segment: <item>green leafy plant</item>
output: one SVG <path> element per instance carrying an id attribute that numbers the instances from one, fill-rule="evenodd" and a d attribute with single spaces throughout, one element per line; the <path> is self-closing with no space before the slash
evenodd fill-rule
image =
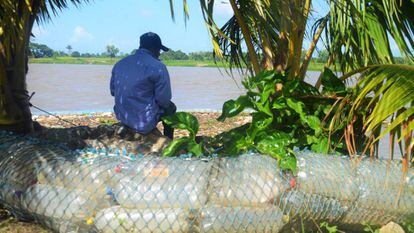
<path id="1" fill-rule="evenodd" d="M 413 161 L 414 149 L 413 124 L 414 114 L 413 105 L 414 101 L 412 76 L 413 78 L 414 44 L 413 34 L 414 28 L 414 18 L 412 12 L 414 1 L 405 0 L 371 1 L 347 0 L 334 0 L 322 1 L 315 5 L 315 0 L 297 0 L 293 5 L 291 0 L 260 1 L 252 0 L 228 0 L 234 15 L 221 25 L 215 20 L 214 11 L 216 4 L 210 0 L 200 0 L 201 5 L 214 47 L 215 57 L 228 62 L 231 68 L 238 68 L 260 76 L 260 72 L 266 70 L 274 70 L 288 73 L 289 80 L 295 79 L 304 80 L 317 47 L 323 47 L 327 50 L 320 53 L 324 58 L 325 66 L 345 74 L 357 74 L 358 84 L 353 87 L 350 94 L 342 80 L 338 80 L 333 72 L 324 69 L 315 86 L 318 90 L 327 77 L 331 85 L 322 88 L 323 98 L 336 99 L 327 117 L 318 118 L 322 121 L 330 121 L 328 127 L 331 132 L 318 149 L 326 148 L 324 144 L 329 144 L 340 131 L 345 143 L 350 156 L 369 153 L 373 156 L 378 155 L 379 139 L 388 134 L 390 135 L 390 158 L 393 158 L 394 149 L 393 145 L 396 141 L 402 149 L 404 170 L 408 170 L 408 165 Z M 399 66 L 397 54 L 407 61 L 408 66 Z M 323 4 L 326 14 L 315 14 L 315 9 Z M 238 106 L 232 114 L 240 110 L 240 104 L 235 100 L 231 105 Z M 309 43 L 304 43 L 306 34 L 311 38 Z M 384 128 L 383 120 L 392 121 Z"/>
<path id="2" fill-rule="evenodd" d="M 404 228 L 405 232 L 414 232 L 414 214 L 409 215 L 406 219 L 405 219 L 401 222 L 401 226 Z"/>
<path id="3" fill-rule="evenodd" d="M 379 233 L 380 231 L 379 229 L 375 229 L 369 222 L 364 221 L 365 222 L 362 222 L 363 227 L 364 225 L 364 232 L 375 233 Z"/>
<path id="4" fill-rule="evenodd" d="M 334 148 L 343 148 L 338 134 L 330 134 L 324 119 L 329 111 L 336 107 L 334 104 L 339 96 L 348 94 L 344 84 L 331 70 L 325 69 L 322 80 L 323 89 L 321 93 L 314 87 L 299 79 L 289 79 L 289 74 L 272 71 L 262 72 L 245 80 L 243 84 L 247 91 L 246 95 L 242 95 L 235 100 L 230 100 L 224 103 L 222 113 L 218 120 L 223 121 L 227 118 L 234 117 L 246 109 L 252 109 L 252 123 L 235 129 L 218 136 L 218 141 L 223 149 L 221 153 L 229 155 L 242 153 L 248 151 L 257 151 L 271 156 L 278 159 L 280 167 L 296 171 L 296 161 L 293 151 L 294 147 L 311 149 L 312 151 L 324 153 L 332 152 Z"/>
<path id="5" fill-rule="evenodd" d="M 110 126 L 117 123 L 118 121 L 113 119 L 99 118 L 99 123 L 102 124 Z"/>
<path id="6" fill-rule="evenodd" d="M 337 226 L 330 226 L 329 223 L 326 222 L 322 222 L 320 225 L 321 228 L 324 229 L 329 233 L 335 233 L 339 232 Z"/>
<path id="7" fill-rule="evenodd" d="M 199 125 L 198 121 L 196 117 L 189 113 L 183 112 L 178 112 L 170 116 L 164 117 L 162 119 L 164 123 L 174 128 L 175 129 L 179 129 L 186 130 L 190 133 L 188 137 L 184 137 L 174 140 L 165 148 L 163 152 L 163 156 L 175 156 L 179 154 L 183 149 L 197 156 L 201 156 L 203 153 L 203 148 L 202 143 L 196 143 L 196 136 L 199 129 Z"/>

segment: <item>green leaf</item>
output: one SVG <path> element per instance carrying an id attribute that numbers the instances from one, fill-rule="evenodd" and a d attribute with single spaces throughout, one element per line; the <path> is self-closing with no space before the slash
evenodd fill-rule
<path id="1" fill-rule="evenodd" d="M 187 130 L 190 132 L 190 137 L 194 139 L 199 129 L 199 125 L 198 121 L 196 117 L 189 113 L 183 112 L 178 112 L 173 115 L 161 118 L 164 122 L 165 123 L 176 129 L 180 129 Z"/>
<path id="2" fill-rule="evenodd" d="M 187 146 L 188 150 L 188 152 L 190 152 L 198 157 L 202 155 L 203 154 L 202 145 L 200 144 L 198 144 L 194 142 L 189 142 Z"/>
<path id="3" fill-rule="evenodd" d="M 329 92 L 340 93 L 345 91 L 346 89 L 346 87 L 343 81 L 336 76 L 333 72 L 333 71 L 328 68 L 325 67 L 323 71 L 322 78 L 321 82 L 323 86 L 323 92 Z"/>
<path id="4" fill-rule="evenodd" d="M 233 117 L 237 115 L 245 109 L 245 108 L 249 107 L 253 106 L 252 105 L 249 99 L 246 95 L 242 95 L 236 100 L 231 100 L 227 101 L 223 104 L 222 113 L 217 120 L 219 121 L 223 121 L 227 118 Z"/>
<path id="5" fill-rule="evenodd" d="M 320 134 L 322 131 L 321 126 L 321 122 L 319 118 L 315 116 L 311 115 L 309 116 L 305 116 L 304 120 L 309 127 L 314 130 L 316 135 Z"/>
<path id="6" fill-rule="evenodd" d="M 305 115 L 305 114 L 304 110 L 305 106 L 302 102 L 295 100 L 291 98 L 286 98 L 286 104 L 297 113 L 300 115 L 301 119 L 304 119 Z"/>
<path id="7" fill-rule="evenodd" d="M 294 173 L 296 173 L 297 167 L 297 162 L 296 157 L 289 155 L 288 155 L 284 157 L 280 160 L 279 166 L 283 169 L 291 170 Z"/>
<path id="8" fill-rule="evenodd" d="M 277 109 L 280 110 L 286 108 L 287 106 L 285 99 L 286 98 L 278 98 L 274 100 L 272 106 L 273 109 Z"/>
<path id="9" fill-rule="evenodd" d="M 242 152 L 238 149 L 242 148 L 235 145 L 243 144 L 241 141 L 245 140 L 246 134 L 247 129 L 250 127 L 250 124 L 246 124 L 223 133 L 218 135 L 216 138 L 219 142 L 222 142 L 223 148 L 224 149 L 223 154 L 228 155 L 235 155 L 240 153 Z"/>
<path id="10" fill-rule="evenodd" d="M 317 88 L 314 87 L 314 86 L 307 83 L 303 81 L 300 81 L 298 86 L 296 90 L 294 91 L 298 91 L 301 97 L 302 96 L 306 95 L 311 96 L 319 96 L 320 94 Z"/>
<path id="11" fill-rule="evenodd" d="M 264 154 L 267 154 L 275 158 L 280 159 L 287 155 L 287 151 L 286 148 L 290 145 L 292 141 L 292 137 L 288 134 L 280 131 L 274 131 L 272 132 L 262 132 L 257 135 L 257 138 L 255 143 L 256 145 L 257 150 Z"/>
<path id="12" fill-rule="evenodd" d="M 187 137 L 183 137 L 172 141 L 164 150 L 163 152 L 163 156 L 167 156 L 169 157 L 178 155 L 180 151 L 186 148 L 188 143 L 191 143 L 191 139 Z"/>
<path id="13" fill-rule="evenodd" d="M 275 83 L 273 82 L 269 82 L 268 84 L 267 82 L 263 88 L 263 91 L 261 93 L 261 102 L 263 102 L 268 101 L 270 96 L 274 94 L 276 91 L 275 87 Z"/>
<path id="14" fill-rule="evenodd" d="M 322 153 L 326 154 L 329 153 L 329 146 L 328 142 L 329 142 L 328 138 L 321 138 L 323 139 L 319 139 L 313 140 L 317 142 L 313 144 L 312 143 L 311 150 L 317 153 Z"/>
<path id="15" fill-rule="evenodd" d="M 254 103 L 255 106 L 259 113 L 260 112 L 265 114 L 269 117 L 273 117 L 273 115 L 270 108 L 270 101 L 267 101 L 263 102 L 258 102 Z"/>
<path id="16" fill-rule="evenodd" d="M 254 141 L 247 135 L 239 138 L 239 139 L 235 141 L 233 145 L 237 150 L 239 152 L 245 152 L 253 148 L 254 144 Z"/>
<path id="17" fill-rule="evenodd" d="M 246 81 L 247 86 L 246 84 L 247 89 L 253 89 L 258 87 L 260 91 L 264 90 L 262 89 L 266 84 L 267 83 L 272 82 L 276 79 L 274 79 L 275 75 L 275 71 L 263 71 L 257 74 L 257 75 L 249 77 Z"/>
<path id="18" fill-rule="evenodd" d="M 252 113 L 252 123 L 250 128 L 248 134 L 254 138 L 255 136 L 258 132 L 266 130 L 271 124 L 273 121 L 273 117 L 260 112 L 254 112 L 256 113 Z"/>
<path id="19" fill-rule="evenodd" d="M 284 84 L 282 91 L 284 96 L 292 96 L 292 92 L 293 93 L 297 90 L 300 83 L 299 80 L 295 79 L 290 81 L 289 81 Z"/>

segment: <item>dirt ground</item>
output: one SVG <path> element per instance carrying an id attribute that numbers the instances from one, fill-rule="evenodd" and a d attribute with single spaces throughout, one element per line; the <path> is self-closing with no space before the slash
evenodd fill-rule
<path id="1" fill-rule="evenodd" d="M 86 126 L 95 127 L 102 124 L 112 124 L 117 122 L 117 121 L 113 113 L 93 113 L 95 114 L 71 115 L 63 115 L 59 116 L 59 119 L 53 116 L 47 116 L 43 115 L 34 117 L 34 121 L 35 120 L 45 127 L 52 128 L 60 128 L 78 126 Z M 228 130 L 239 126 L 251 121 L 251 117 L 247 114 L 240 114 L 240 116 L 228 119 L 224 122 L 220 122 L 216 120 L 220 115 L 220 113 L 212 112 L 193 112 L 192 114 L 197 117 L 200 125 L 198 136 L 213 136 Z M 177 130 L 174 136 L 177 138 L 186 135 L 185 131 L 181 130 Z M 157 127 L 162 132 L 162 125 L 160 122 Z"/>
<path id="2" fill-rule="evenodd" d="M 4 209 L 0 206 L 0 232 L 15 233 L 44 233 L 51 232 L 39 225 L 34 223 L 24 222 L 18 220 L 11 215 L 8 211 Z"/>
<path id="3" fill-rule="evenodd" d="M 63 128 L 77 126 L 86 126 L 95 127 L 102 124 L 112 124 L 117 122 L 113 114 L 111 113 L 93 113 L 95 114 L 71 115 L 61 115 L 59 119 L 53 116 L 34 116 L 34 120 L 40 123 L 43 127 L 50 128 Z M 197 118 L 200 124 L 199 136 L 213 136 L 244 124 L 251 121 L 249 114 L 242 114 L 239 116 L 229 119 L 224 122 L 219 122 L 215 119 L 220 115 L 219 113 L 203 112 L 195 112 L 194 114 Z M 50 231 L 35 223 L 22 222 L 13 217 L 11 213 L 0 206 L 0 233 L 45 233 Z M 182 130 L 177 130 L 174 136 L 177 138 L 186 135 L 186 132 Z M 158 124 L 158 128 L 162 133 L 162 124 Z"/>

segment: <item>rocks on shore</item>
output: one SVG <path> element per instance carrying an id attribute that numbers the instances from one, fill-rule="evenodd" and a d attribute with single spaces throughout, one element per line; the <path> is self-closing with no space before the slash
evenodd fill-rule
<path id="1" fill-rule="evenodd" d="M 399 225 L 397 223 L 391 222 L 386 225 L 380 228 L 379 233 L 405 233 L 404 229 Z"/>

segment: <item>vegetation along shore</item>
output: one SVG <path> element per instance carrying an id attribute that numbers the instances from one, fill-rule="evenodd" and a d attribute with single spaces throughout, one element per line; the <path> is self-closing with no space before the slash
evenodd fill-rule
<path id="1" fill-rule="evenodd" d="M 34 58 L 30 58 L 29 61 L 30 63 L 43 64 L 83 64 L 104 65 L 113 65 L 122 58 L 118 57 L 114 58 L 106 57 L 72 57 L 66 56 L 68 57 L 54 57 Z M 214 60 L 162 60 L 168 66 L 193 67 L 228 67 L 227 63 L 219 62 L 214 62 Z M 309 66 L 309 70 L 315 71 L 319 71 L 323 68 L 324 64 L 316 62 L 312 62 Z"/>

